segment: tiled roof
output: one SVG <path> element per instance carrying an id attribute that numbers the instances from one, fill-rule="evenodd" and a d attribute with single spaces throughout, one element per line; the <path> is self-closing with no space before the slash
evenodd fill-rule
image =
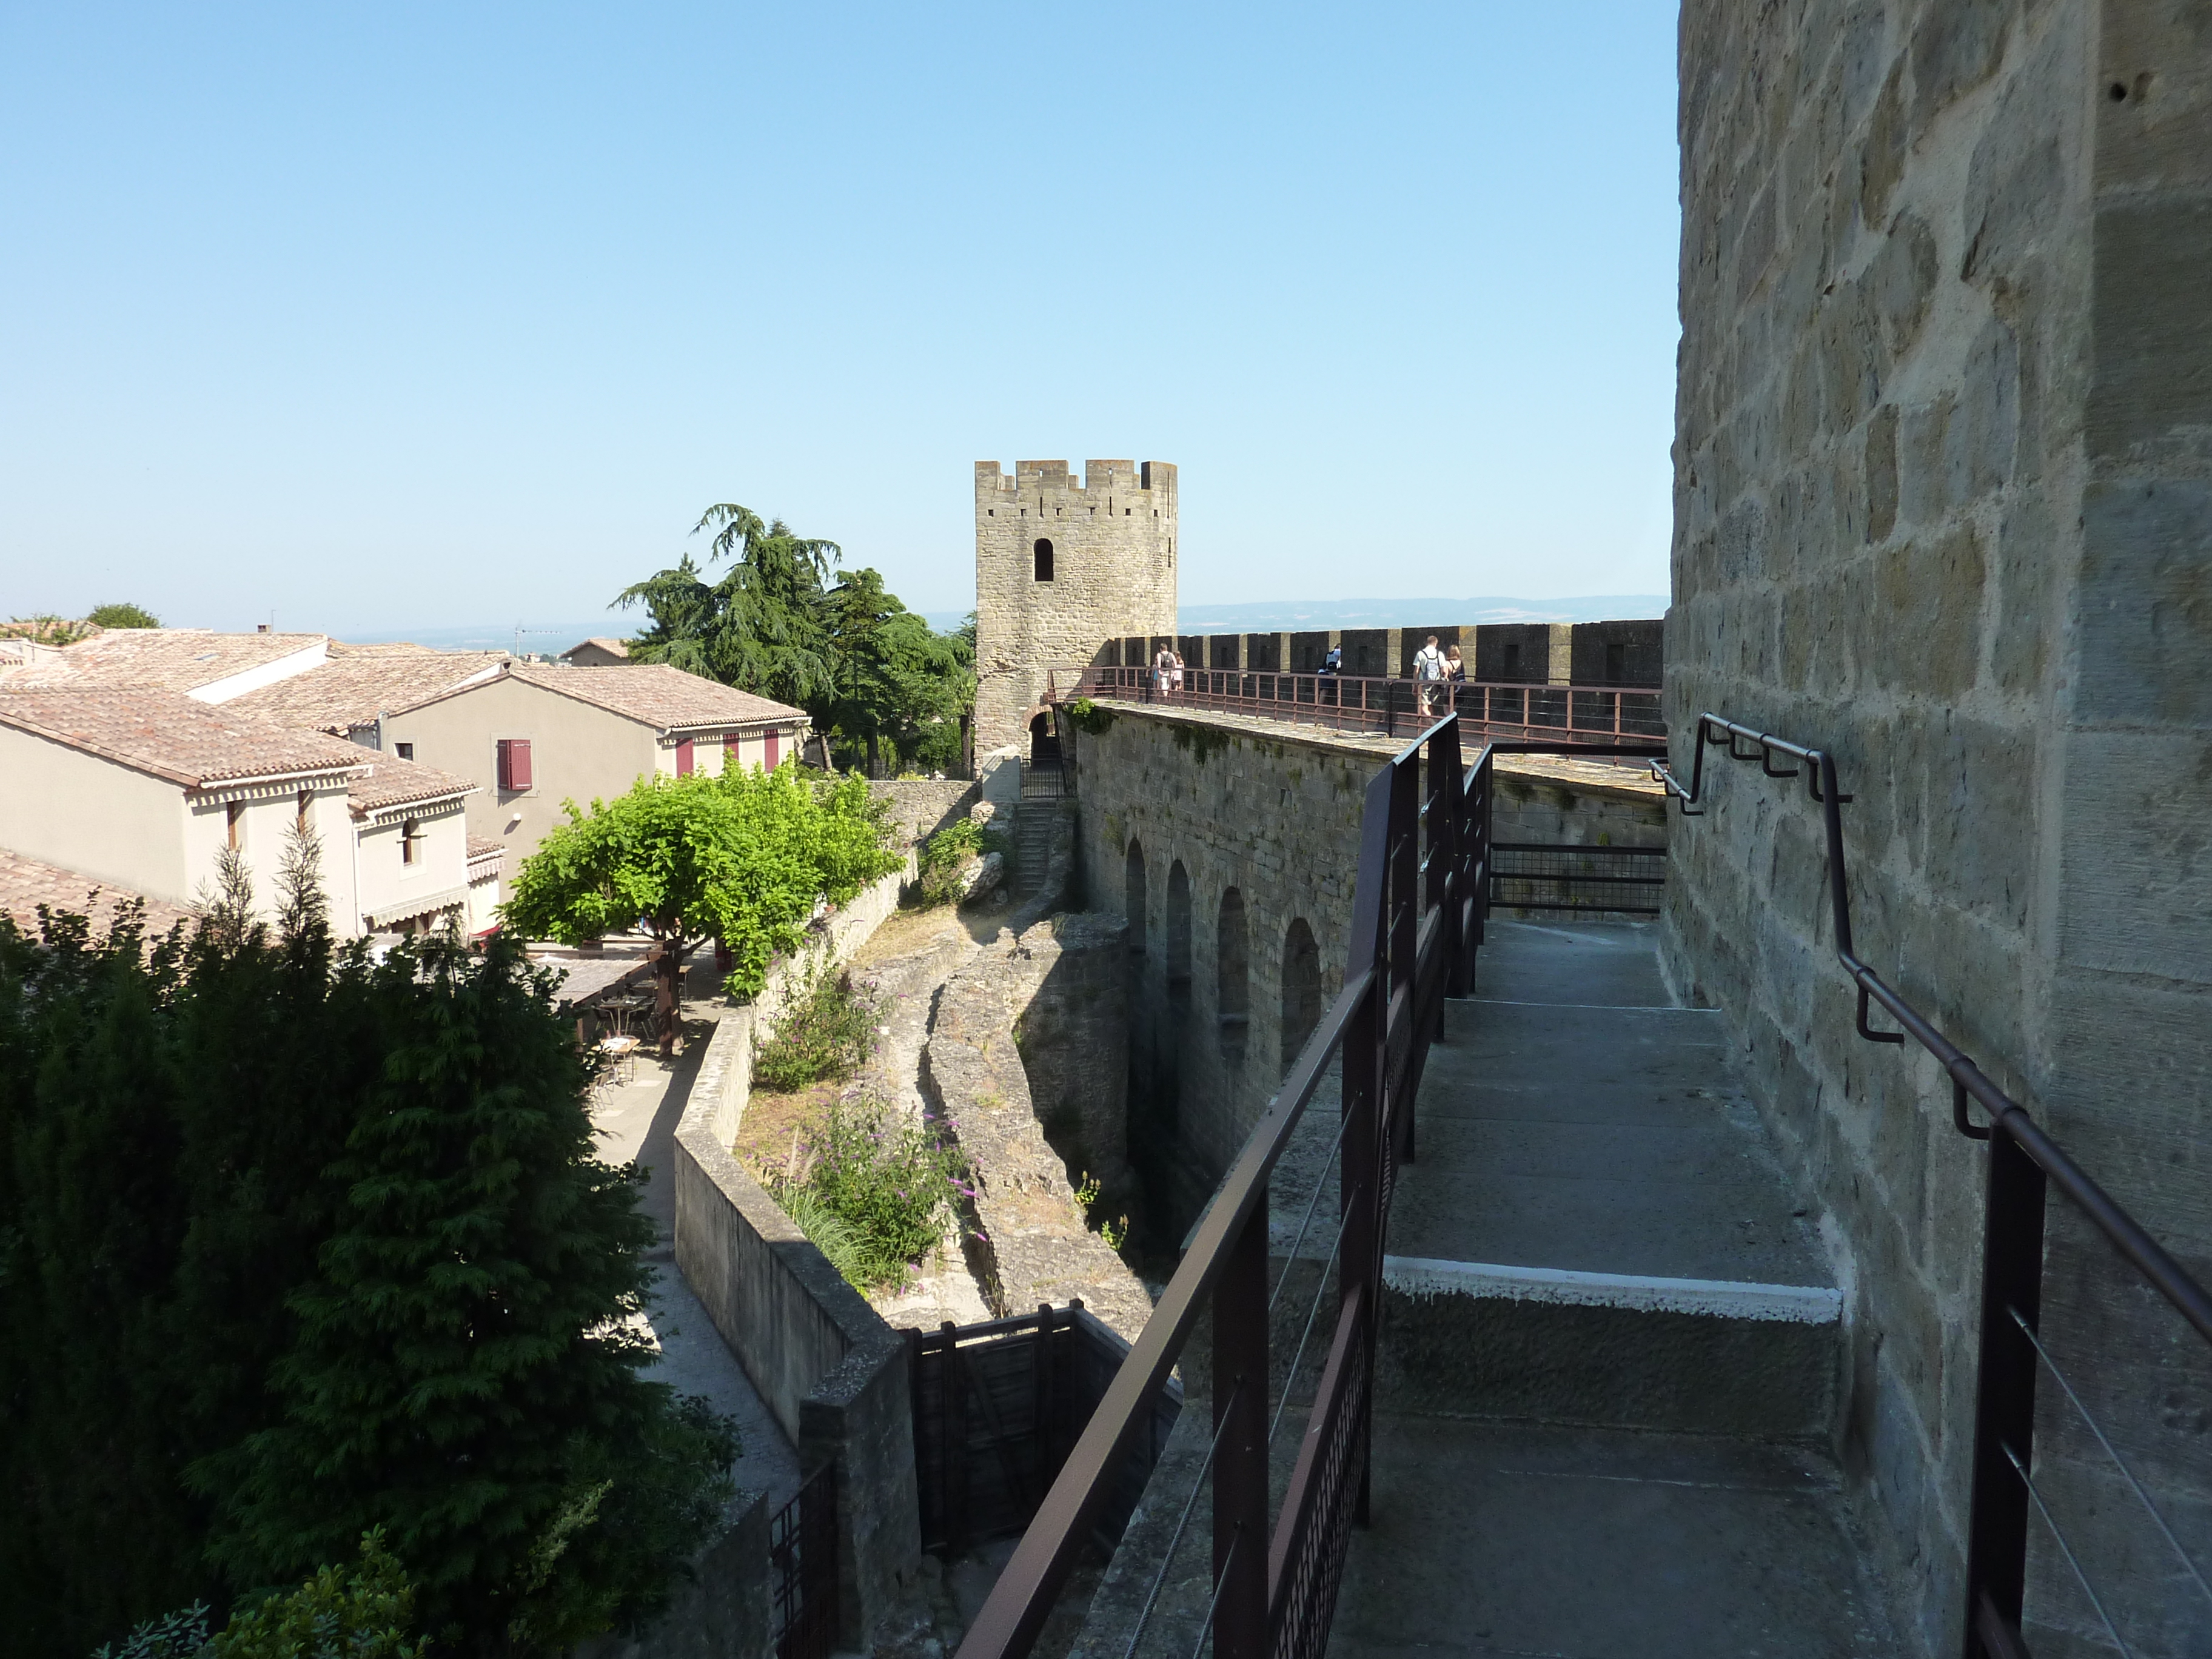
<path id="1" fill-rule="evenodd" d="M 350 742 L 209 706 L 173 692 L 147 690 L 0 690 L 0 722 L 193 788 L 235 779 L 295 775 L 366 767 L 377 757 Z"/>
<path id="2" fill-rule="evenodd" d="M 488 675 L 507 658 L 502 651 L 445 653 L 418 647 L 398 650 L 333 647 L 333 658 L 324 665 L 230 700 L 225 706 L 289 724 L 337 733 L 373 723 L 380 714 L 427 700 L 475 676 Z"/>
<path id="3" fill-rule="evenodd" d="M 617 638 L 595 636 L 585 640 L 560 654 L 564 659 L 587 647 L 595 647 L 612 655 L 627 658 L 629 654 L 628 641 Z"/>
<path id="4" fill-rule="evenodd" d="M 35 935 L 39 930 L 38 908 L 42 902 L 53 910 L 87 915 L 93 922 L 96 936 L 104 930 L 119 903 L 143 896 L 131 890 L 0 848 L 0 911 L 10 915 L 25 932 Z M 143 919 L 149 936 L 167 932 L 173 924 L 191 921 L 191 913 L 174 905 L 148 899 Z"/>
<path id="5" fill-rule="evenodd" d="M 502 874 L 507 848 L 505 842 L 496 838 L 471 836 L 467 838 L 465 859 L 471 884 Z"/>
<path id="6" fill-rule="evenodd" d="M 179 629 L 114 629 L 62 649 L 58 658 L 0 670 L 0 690 L 39 686 L 151 687 L 185 693 L 327 642 L 319 634 L 233 633 Z"/>
<path id="7" fill-rule="evenodd" d="M 568 696 L 659 729 L 783 723 L 807 719 L 801 710 L 667 665 L 632 664 L 618 666 L 510 665 L 507 672 L 517 680 Z"/>
<path id="8" fill-rule="evenodd" d="M 370 772 L 350 781 L 348 791 L 349 808 L 356 817 L 398 805 L 462 795 L 482 787 L 472 781 L 417 763 L 401 760 L 374 751 L 359 751 L 373 763 Z"/>

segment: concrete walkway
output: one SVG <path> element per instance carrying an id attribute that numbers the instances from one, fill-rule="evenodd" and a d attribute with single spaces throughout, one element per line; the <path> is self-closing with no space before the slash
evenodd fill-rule
<path id="1" fill-rule="evenodd" d="M 1899 1651 L 1887 1619 L 1887 1597 L 1828 1452 L 1838 1408 L 1840 1302 L 1749 1100 L 1735 1080 L 1717 1015 L 1674 1006 L 1659 975 L 1650 928 L 1496 921 L 1480 957 L 1475 996 L 1448 1006 L 1445 1042 L 1432 1049 L 1417 1109 L 1418 1161 L 1403 1170 L 1391 1222 L 1373 1449 L 1371 1528 L 1354 1534 L 1330 1649 L 1347 1659 L 1424 1652 L 1559 1656 L 1873 1656 Z"/>
<path id="2" fill-rule="evenodd" d="M 648 1379 L 670 1384 L 679 1393 L 702 1395 L 738 1423 L 743 1452 L 732 1471 L 740 1489 L 768 1491 L 771 1510 L 779 1508 L 799 1489 L 799 1463 L 795 1451 L 673 1265 L 673 1138 L 720 1010 L 718 1000 L 686 1001 L 684 1052 L 666 1065 L 647 1053 L 635 1060 L 630 1081 L 604 1087 L 592 1113 L 602 1159 L 618 1164 L 635 1158 L 649 1172 L 642 1206 L 659 1229 L 660 1241 L 650 1254 L 656 1276 L 655 1302 L 647 1320 L 661 1353 L 660 1361 L 644 1373 Z"/>

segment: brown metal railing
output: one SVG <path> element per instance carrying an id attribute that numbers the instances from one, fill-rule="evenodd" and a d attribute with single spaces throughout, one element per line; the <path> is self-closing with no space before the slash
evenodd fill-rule
<path id="1" fill-rule="evenodd" d="M 1778 780 L 1802 776 L 1823 818 L 1832 924 L 1837 957 L 1857 988 L 1857 1035 L 1874 1043 L 1902 1046 L 1909 1036 L 1942 1066 L 1952 1083 L 1954 1125 L 1961 1136 L 1988 1144 L 1975 1418 L 1962 1650 L 1968 1659 L 2025 1659 L 2021 1634 L 2031 1513 L 2039 1513 L 2115 1648 L 2129 1652 L 2115 1620 L 2035 1483 L 2035 1401 L 2039 1367 L 2047 1367 L 2154 1524 L 2212 1615 L 2212 1577 L 2186 1548 L 2039 1337 L 2047 1188 L 2056 1187 L 2203 1341 L 2212 1361 L 2212 1296 L 1970 1058 L 1855 953 L 1840 807 L 1853 799 L 1840 792 L 1833 757 L 1705 712 L 1694 727 L 1692 778 L 1686 787 L 1664 764 L 1651 769 L 1690 817 L 1704 811 L 1705 750 L 1717 747 Z M 1876 1004 L 1903 1029 L 1880 1030 L 1869 1022 Z M 1969 1099 L 1988 1114 L 1986 1126 L 1971 1121 Z"/>
<path id="2" fill-rule="evenodd" d="M 1220 1183 L 1174 1277 L 1067 1459 L 959 1650 L 959 1659 L 1024 1659 L 1109 1496 L 1123 1447 L 1151 1417 L 1152 1404 L 1212 1297 L 1213 1440 L 1198 1479 L 1212 1482 L 1212 1630 L 1217 1659 L 1316 1659 L 1325 1650 L 1351 1531 L 1366 1519 L 1376 1323 L 1385 1231 L 1399 1163 L 1413 1156 L 1413 1102 L 1446 995 L 1466 994 L 1487 904 L 1493 754 L 1571 751 L 1664 758 L 1661 746 L 1632 743 L 1510 742 L 1487 745 L 1472 767 L 1462 767 L 1461 717 L 1446 714 L 1380 769 L 1365 795 L 1344 986 Z M 1267 1514 L 1270 1412 L 1268 1180 L 1324 1073 L 1341 1053 L 1342 1113 L 1335 1149 L 1340 1225 L 1334 1252 L 1337 1316 L 1282 1508 Z"/>
<path id="3" fill-rule="evenodd" d="M 1079 697 L 1261 716 L 1343 730 L 1395 735 L 1422 730 L 1445 714 L 1455 714 L 1483 735 L 1510 739 L 1583 744 L 1665 738 L 1658 688 L 1448 681 L 1186 668 L 1176 683 L 1163 684 L 1159 672 L 1143 667 L 1095 666 L 1051 671 L 1049 698 L 1063 702 Z"/>

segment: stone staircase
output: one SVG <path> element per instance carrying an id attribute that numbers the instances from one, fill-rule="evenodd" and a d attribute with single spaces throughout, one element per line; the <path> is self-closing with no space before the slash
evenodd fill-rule
<path id="1" fill-rule="evenodd" d="M 1492 922 L 1474 998 L 1448 1005 L 1444 1042 L 1431 1050 L 1417 1109 L 1417 1161 L 1402 1170 L 1390 1224 L 1373 1446 L 1371 1526 L 1354 1534 L 1330 1647 L 1337 1655 L 1379 1656 L 1427 1647 L 1473 1655 L 1856 1656 L 1898 1652 L 1873 1552 L 1844 1497 L 1832 1452 L 1841 1397 L 1841 1302 L 1750 1102 L 1735 1080 L 1720 1016 L 1676 1006 L 1665 992 L 1649 927 Z"/>
<path id="2" fill-rule="evenodd" d="M 1039 894 L 1048 866 L 1060 805 L 1057 799 L 1022 801 L 1014 811 L 1012 895 L 1017 908 Z"/>

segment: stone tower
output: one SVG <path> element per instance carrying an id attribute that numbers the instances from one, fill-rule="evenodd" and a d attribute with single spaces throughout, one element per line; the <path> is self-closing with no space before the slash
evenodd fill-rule
<path id="1" fill-rule="evenodd" d="M 977 644 L 975 747 L 978 758 L 1003 745 L 1026 744 L 1047 685 L 1047 671 L 1116 660 L 1121 637 L 1173 635 L 1176 626 L 1177 471 L 1169 463 L 1092 459 L 1079 485 L 1072 480 L 1066 461 L 1021 461 L 1010 478 L 994 460 L 975 466 Z"/>

